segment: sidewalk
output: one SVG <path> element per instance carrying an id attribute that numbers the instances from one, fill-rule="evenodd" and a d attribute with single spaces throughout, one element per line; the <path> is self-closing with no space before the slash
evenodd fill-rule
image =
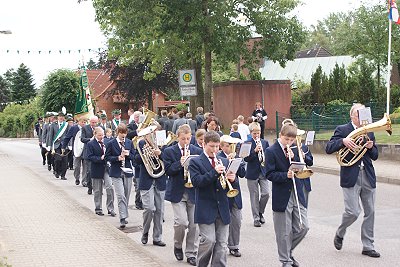
<path id="1" fill-rule="evenodd" d="M 64 191 L 38 175 L 15 159 L 0 151 L 0 259 L 7 257 L 6 262 L 14 267 L 19 266 L 150 266 L 166 266 L 156 260 L 139 245 L 134 242 L 125 234 L 112 225 L 103 221 L 91 211 L 81 205 L 75 200 L 68 196 Z"/>
<path id="2" fill-rule="evenodd" d="M 400 169 L 399 162 L 397 161 L 384 160 L 377 158 L 379 159 L 373 162 L 378 182 L 393 184 L 400 185 L 400 176 L 398 172 Z M 325 154 L 313 154 L 314 160 L 314 166 L 310 167 L 316 172 L 322 172 L 322 173 L 339 175 L 340 167 L 338 163 L 336 158 L 336 154 L 329 155 Z"/>

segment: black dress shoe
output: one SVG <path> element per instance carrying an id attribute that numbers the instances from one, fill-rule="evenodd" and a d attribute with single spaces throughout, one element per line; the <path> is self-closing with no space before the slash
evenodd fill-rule
<path id="1" fill-rule="evenodd" d="M 48 165 L 48 171 L 51 171 L 51 165 Z"/>
<path id="2" fill-rule="evenodd" d="M 261 224 L 259 220 L 255 220 L 254 223 L 254 227 L 261 227 Z"/>
<path id="3" fill-rule="evenodd" d="M 371 250 L 367 251 L 362 251 L 362 255 L 366 255 L 370 257 L 377 258 L 381 257 L 380 256 L 380 252 L 379 254 L 378 252 L 374 250 Z"/>
<path id="4" fill-rule="evenodd" d="M 70 167 L 69 170 L 74 170 L 73 167 Z"/>
<path id="5" fill-rule="evenodd" d="M 80 183 L 79 179 L 78 181 L 77 179 L 75 182 L 76 185 L 79 185 Z"/>
<path id="6" fill-rule="evenodd" d="M 47 164 L 46 163 L 45 161 L 41 162 L 43 163 L 43 166 Z"/>
<path id="7" fill-rule="evenodd" d="M 196 258 L 194 257 L 191 257 L 187 258 L 187 263 L 188 263 L 193 266 L 196 266 Z"/>
<path id="8" fill-rule="evenodd" d="M 117 214 L 113 211 L 108 211 L 108 213 L 110 216 L 115 217 L 116 215 Z"/>
<path id="9" fill-rule="evenodd" d="M 136 205 L 136 207 L 135 205 L 136 209 L 141 210 L 145 209 L 141 206 Z"/>
<path id="10" fill-rule="evenodd" d="M 178 261 L 182 261 L 183 259 L 183 252 L 181 248 L 180 249 L 175 247 L 174 248 L 174 254 L 176 258 Z"/>
<path id="11" fill-rule="evenodd" d="M 298 262 L 294 259 L 295 258 L 291 256 L 290 258 L 292 261 L 292 266 L 295 267 L 299 267 L 300 266 Z"/>
<path id="12" fill-rule="evenodd" d="M 55 173 L 55 177 L 58 178 L 59 178 L 59 174 Z"/>
<path id="13" fill-rule="evenodd" d="M 142 244 L 147 244 L 148 242 L 148 233 L 144 233 L 142 236 L 141 240 Z"/>
<path id="14" fill-rule="evenodd" d="M 259 213 L 260 219 L 260 223 L 263 224 L 265 223 L 265 220 L 262 213 Z"/>
<path id="15" fill-rule="evenodd" d="M 334 245 L 337 250 L 341 250 L 342 248 L 343 242 L 343 238 L 340 238 L 336 233 L 334 240 Z"/>
<path id="16" fill-rule="evenodd" d="M 120 219 L 120 228 L 125 228 L 125 227 L 128 222 L 124 219 Z"/>
<path id="17" fill-rule="evenodd" d="M 164 242 L 160 240 L 161 241 L 153 241 L 153 245 L 157 246 L 161 246 L 162 247 L 166 246 L 166 242 L 165 244 Z"/>
<path id="18" fill-rule="evenodd" d="M 229 252 L 230 254 L 236 257 L 241 257 L 241 252 L 240 254 L 239 249 L 230 249 Z"/>
<path id="19" fill-rule="evenodd" d="M 82 181 L 82 185 L 83 187 L 87 187 L 87 183 L 84 181 Z"/>
<path id="20" fill-rule="evenodd" d="M 92 193 L 92 188 L 88 188 L 87 194 L 88 193 L 90 196 Z"/>
<path id="21" fill-rule="evenodd" d="M 63 177 L 62 175 L 61 180 L 67 180 L 67 179 L 64 175 Z"/>
<path id="22" fill-rule="evenodd" d="M 104 213 L 101 211 L 96 211 L 95 213 L 100 216 L 104 216 Z"/>

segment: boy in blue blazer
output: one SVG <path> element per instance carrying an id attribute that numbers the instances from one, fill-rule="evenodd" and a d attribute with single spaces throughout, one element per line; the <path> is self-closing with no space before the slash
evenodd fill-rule
<path id="1" fill-rule="evenodd" d="M 229 225 L 229 231 L 228 246 L 230 254 L 236 257 L 241 257 L 241 254 L 239 250 L 240 235 L 242 215 L 242 201 L 240 185 L 238 177 L 245 177 L 245 164 L 242 162 L 236 174 L 236 178 L 234 183 L 232 183 L 232 187 L 240 192 L 238 195 L 229 199 L 230 216 L 231 222 Z M 237 141 L 241 142 L 241 138 L 230 138 L 226 135 L 221 137 L 221 141 L 220 146 L 221 150 L 218 154 L 220 157 L 229 159 L 238 158 L 238 156 L 235 152 L 237 151 L 231 151 L 232 144 L 228 142 Z M 239 142 L 233 142 L 236 144 Z"/>
<path id="2" fill-rule="evenodd" d="M 167 184 L 165 199 L 171 202 L 174 214 L 174 254 L 177 260 L 183 260 L 183 254 L 182 245 L 186 229 L 188 229 L 186 236 L 186 241 L 185 254 L 188 263 L 194 266 L 196 265 L 196 261 L 198 246 L 198 233 L 196 224 L 194 223 L 195 203 L 195 195 L 194 188 L 189 188 L 185 187 L 185 183 L 184 170 L 183 164 L 187 156 L 185 150 L 190 152 L 190 155 L 199 155 L 203 152 L 202 149 L 190 144 L 191 136 L 191 129 L 189 125 L 185 124 L 179 127 L 177 131 L 178 139 L 178 143 L 165 149 L 163 153 L 163 158 L 165 165 L 166 174 L 169 176 L 169 180 Z"/>
<path id="3" fill-rule="evenodd" d="M 204 152 L 198 157 L 191 160 L 189 165 L 189 169 L 195 191 L 195 223 L 199 224 L 200 240 L 197 262 L 197 267 L 207 267 L 211 259 L 211 266 L 226 266 L 227 262 L 227 246 L 229 231 L 230 216 L 229 203 L 227 195 L 228 187 L 224 188 L 221 182 L 221 177 L 225 176 L 232 184 L 235 180 L 235 173 L 224 173 L 229 162 L 227 159 L 215 156 L 219 149 L 220 139 L 218 132 L 210 131 L 205 134 L 204 147 Z"/>
<path id="4" fill-rule="evenodd" d="M 266 150 L 266 176 L 272 183 L 272 199 L 273 219 L 279 258 L 283 266 L 299 266 L 297 261 L 293 258 L 292 253 L 293 249 L 300 243 L 305 236 L 308 230 L 308 225 L 305 200 L 300 181 L 295 175 L 293 171 L 289 170 L 290 162 L 299 160 L 290 148 L 297 136 L 297 127 L 290 122 L 282 126 L 279 137 L 275 143 Z M 293 180 L 295 179 L 298 200 L 297 202 Z M 299 211 L 303 223 L 303 225 L 300 225 Z"/>
<path id="5" fill-rule="evenodd" d="M 103 216 L 104 214 L 102 211 L 102 205 L 103 183 L 105 183 L 107 198 L 106 202 L 107 206 L 108 214 L 115 216 L 113 201 L 114 199 L 114 191 L 111 184 L 111 179 L 106 171 L 106 166 L 105 155 L 106 147 L 103 141 L 104 139 L 104 130 L 100 127 L 96 127 L 94 133 L 94 139 L 93 139 L 87 143 L 88 155 L 88 159 L 90 160 L 91 164 L 90 163 L 91 168 L 90 173 L 92 181 L 92 185 L 94 194 L 95 212 L 98 216 Z"/>
<path id="6" fill-rule="evenodd" d="M 252 122 L 249 126 L 251 137 L 250 141 L 251 143 L 250 155 L 244 158 L 247 163 L 246 178 L 250 196 L 250 201 L 253 218 L 254 226 L 257 227 L 261 227 L 265 222 L 264 216 L 265 208 L 269 199 L 269 185 L 265 175 L 266 174 L 265 163 L 265 151 L 269 145 L 268 141 L 260 138 L 261 132 L 261 126 L 256 122 Z"/>
<path id="7" fill-rule="evenodd" d="M 109 141 L 106 147 L 106 152 L 105 159 L 111 163 L 109 175 L 111 177 L 118 202 L 120 223 L 120 227 L 124 228 L 127 223 L 126 219 L 129 215 L 128 210 L 129 200 L 132 184 L 133 170 L 132 162 L 134 159 L 134 148 L 131 140 L 126 138 L 127 132 L 127 127 L 124 123 L 120 123 L 116 129 L 116 138 Z M 121 167 L 131 169 L 132 171 L 128 172 L 122 171 Z"/>

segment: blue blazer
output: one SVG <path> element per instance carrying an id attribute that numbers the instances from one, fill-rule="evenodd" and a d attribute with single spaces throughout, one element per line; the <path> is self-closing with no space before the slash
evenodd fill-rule
<path id="1" fill-rule="evenodd" d="M 231 138 L 232 137 L 241 139 L 240 133 L 238 132 L 233 132 L 231 133 L 230 134 Z"/>
<path id="2" fill-rule="evenodd" d="M 105 160 L 110 162 L 111 164 L 110 170 L 109 173 L 110 177 L 122 177 L 121 163 L 122 162 L 118 160 L 118 158 L 121 154 L 122 150 L 119 145 L 117 138 L 113 138 L 106 146 L 106 149 Z M 130 154 L 127 156 L 125 156 L 125 167 L 129 168 L 133 168 L 131 161 L 134 159 L 134 149 L 132 141 L 126 138 L 125 139 L 124 145 L 125 149 L 130 151 Z M 128 178 L 134 176 L 132 175 L 134 174 L 128 173 L 124 175 Z"/>
<path id="3" fill-rule="evenodd" d="M 291 193 L 293 189 L 293 181 L 287 177 L 287 174 L 290 166 L 289 161 L 286 157 L 278 141 L 276 141 L 273 145 L 266 150 L 266 176 L 268 180 L 272 181 L 272 207 L 273 211 L 280 212 L 285 212 Z M 305 199 L 300 179 L 296 178 L 296 187 L 299 201 L 305 208 L 306 206 Z M 295 153 L 295 161 L 298 161 L 298 158 Z"/>
<path id="4" fill-rule="evenodd" d="M 368 133 L 368 136 L 374 143 L 372 148 L 367 150 L 363 157 L 356 163 L 352 166 L 346 167 L 341 166 L 340 171 L 340 186 L 346 188 L 354 187 L 356 183 L 358 177 L 361 161 L 363 162 L 366 174 L 372 188 L 376 188 L 376 178 L 372 160 L 378 160 L 378 150 L 375 143 L 375 137 L 373 133 Z M 353 126 L 350 121 L 350 123 L 343 125 L 338 126 L 335 130 L 334 134 L 329 141 L 326 146 L 326 153 L 331 154 L 338 151 L 344 147 L 342 140 L 350 134 L 354 130 Z"/>
<path id="5" fill-rule="evenodd" d="M 214 224 L 219 214 L 223 223 L 226 225 L 230 223 L 230 214 L 228 198 L 226 194 L 228 189 L 223 189 L 218 179 L 219 175 L 212 166 L 207 156 L 203 153 L 198 157 L 191 160 L 189 165 L 189 169 L 193 185 L 195 189 L 195 212 L 194 219 L 195 223 L 204 224 Z M 228 160 L 217 156 L 217 158 L 221 159 L 225 167 L 227 167 L 229 162 Z"/>
<path id="6" fill-rule="evenodd" d="M 66 149 L 68 146 L 68 144 L 72 138 L 72 148 L 74 147 L 74 143 L 76 134 L 79 130 L 79 126 L 78 125 L 74 125 L 70 127 L 65 137 L 62 142 L 62 149 Z"/>
<path id="7" fill-rule="evenodd" d="M 240 186 L 239 177 L 244 177 L 246 172 L 245 168 L 245 164 L 242 162 L 236 174 L 236 178 L 232 185 L 233 188 L 239 190 L 239 194 L 235 197 L 231 198 L 228 198 L 229 202 L 229 207 L 231 211 L 235 203 L 238 209 L 242 209 L 242 202 L 241 191 Z M 221 151 L 217 154 L 222 158 L 227 158 L 225 153 L 222 151 Z"/>
<path id="8" fill-rule="evenodd" d="M 87 144 L 91 139 L 93 136 L 93 131 L 90 125 L 85 125 L 81 130 L 81 142 L 85 143 L 84 144 L 84 146 L 82 155 L 83 159 L 88 159 Z"/>
<path id="9" fill-rule="evenodd" d="M 252 140 L 249 140 L 252 144 L 250 152 L 250 155 L 244 158 L 244 161 L 248 162 L 247 167 L 246 174 L 245 178 L 248 179 L 253 180 L 257 180 L 258 178 L 261 173 L 264 177 L 266 174 L 266 168 L 261 166 L 261 164 L 259 161 L 258 154 L 254 150 L 256 146 L 256 144 L 253 138 L 250 139 Z M 264 151 L 264 155 L 266 156 L 265 150 L 269 147 L 269 145 L 268 141 L 261 139 L 261 143 Z M 265 161 L 266 163 L 266 158 Z"/>
<path id="10" fill-rule="evenodd" d="M 193 203 L 195 203 L 195 192 L 194 188 L 187 188 L 183 185 L 185 184 L 183 167 L 181 165 L 180 161 L 182 154 L 177 143 L 175 145 L 168 147 L 163 151 L 162 158 L 164 161 L 166 173 L 169 178 L 166 188 L 165 200 L 167 200 L 173 203 L 177 203 L 181 201 L 183 196 L 184 192 L 188 192 L 189 200 Z M 193 145 L 189 145 L 190 155 L 199 155 L 203 153 L 203 150 Z"/>
<path id="11" fill-rule="evenodd" d="M 162 191 L 166 190 L 166 176 L 165 174 L 158 178 L 154 178 L 148 174 L 147 170 L 139 153 L 136 149 L 135 152 L 134 156 L 135 162 L 135 169 L 138 168 L 140 169 L 139 174 L 139 190 L 149 190 L 155 180 L 155 185 L 158 190 Z M 144 140 L 140 140 L 138 144 L 138 148 L 142 149 L 145 143 L 145 141 Z"/>
<path id="12" fill-rule="evenodd" d="M 87 143 L 87 147 L 88 159 L 91 162 L 90 167 L 90 172 L 91 178 L 96 179 L 103 179 L 104 177 L 106 166 L 106 161 L 101 159 L 103 152 L 99 144 L 95 138 Z"/>

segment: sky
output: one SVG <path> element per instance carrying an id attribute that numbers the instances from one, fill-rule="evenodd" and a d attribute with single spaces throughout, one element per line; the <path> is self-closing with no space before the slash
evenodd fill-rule
<path id="1" fill-rule="evenodd" d="M 92 52 L 106 47 L 106 39 L 101 32 L 98 24 L 95 20 L 95 12 L 90 0 L 78 4 L 76 0 L 37 0 L 33 1 L 21 0 L 0 0 L 0 31 L 11 30 L 12 34 L 0 34 L 0 74 L 11 68 L 17 69 L 22 62 L 30 68 L 35 80 L 36 85 L 40 86 L 51 71 L 60 68 L 76 69 L 82 61 L 87 62 L 91 58 L 96 58 L 96 53 Z M 328 16 L 330 12 L 347 11 L 359 6 L 360 1 L 352 0 L 303 0 L 303 4 L 294 12 L 307 27 Z"/>

